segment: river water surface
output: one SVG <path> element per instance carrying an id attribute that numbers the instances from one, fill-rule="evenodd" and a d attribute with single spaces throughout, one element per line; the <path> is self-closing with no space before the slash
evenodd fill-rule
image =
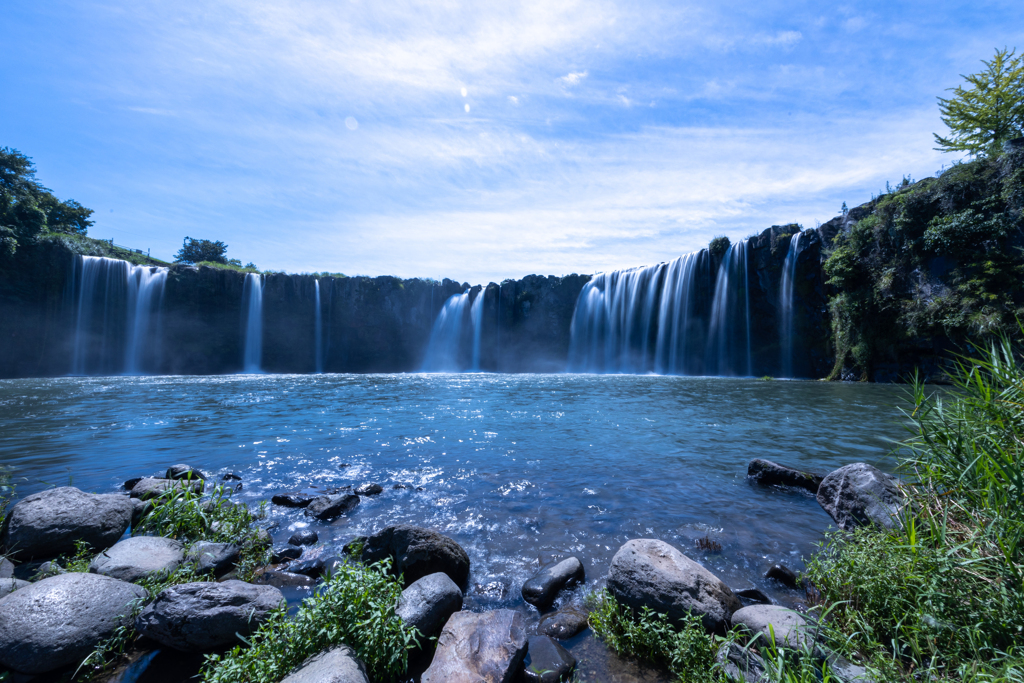
<path id="1" fill-rule="evenodd" d="M 364 499 L 353 514 L 332 524 L 313 523 L 329 555 L 352 538 L 400 522 L 432 527 L 456 539 L 472 559 L 467 609 L 510 607 L 537 616 L 520 598 L 520 586 L 543 564 L 573 554 L 585 562 L 589 589 L 601 580 L 617 548 L 629 538 L 659 538 L 678 547 L 736 588 L 759 587 L 782 604 L 797 605 L 801 596 L 761 578 L 775 561 L 800 570 L 831 521 L 809 493 L 752 486 L 746 479 L 746 463 L 757 456 L 819 473 L 861 460 L 889 470 L 891 441 L 904 435 L 897 413 L 905 390 L 885 385 L 626 375 L 397 374 L 393 375 L 267 375 L 69 378 L 0 381 L 0 464 L 11 467 L 21 495 L 68 482 L 88 492 L 116 492 L 127 478 L 161 473 L 170 465 L 184 461 L 216 476 L 232 471 L 242 476 L 241 500 L 256 501 L 286 490 L 319 490 L 376 481 L 385 487 L 381 495 Z M 274 538 L 282 541 L 307 522 L 299 510 L 270 507 Z M 721 544 L 721 552 L 699 552 L 695 540 L 707 536 Z"/>

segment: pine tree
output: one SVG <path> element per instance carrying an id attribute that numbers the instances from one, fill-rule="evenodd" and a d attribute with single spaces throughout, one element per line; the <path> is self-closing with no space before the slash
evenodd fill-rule
<path id="1" fill-rule="evenodd" d="M 1024 55 L 1015 56 L 1015 50 L 997 50 L 992 61 L 982 60 L 987 68 L 979 73 L 963 76 L 970 87 L 957 86 L 949 99 L 938 97 L 942 120 L 951 130 L 949 138 L 934 135 L 940 151 L 963 151 L 975 156 L 998 154 L 1004 141 L 1024 136 Z"/>

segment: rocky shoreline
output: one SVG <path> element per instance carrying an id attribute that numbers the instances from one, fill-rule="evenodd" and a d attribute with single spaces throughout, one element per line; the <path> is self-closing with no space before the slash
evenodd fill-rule
<path id="1" fill-rule="evenodd" d="M 199 469 L 176 464 L 161 477 L 142 477 L 126 481 L 127 494 L 89 494 L 68 486 L 29 495 L 7 509 L 0 538 L 0 670 L 10 671 L 10 681 L 55 680 L 74 670 L 117 635 L 137 634 L 139 663 L 155 648 L 195 654 L 219 652 L 242 643 L 286 604 L 284 589 L 313 589 L 347 563 L 387 563 L 393 575 L 402 577 L 402 592 L 393 612 L 422 635 L 417 655 L 423 683 L 443 681 L 567 681 L 577 661 L 561 643 L 588 628 L 587 612 L 567 604 L 553 610 L 558 596 L 585 582 L 583 562 L 570 556 L 544 568 L 522 585 L 522 599 L 541 613 L 540 622 L 527 624 L 519 610 L 463 611 L 463 599 L 470 572 L 470 557 L 458 543 L 437 531 L 409 525 L 390 526 L 346 544 L 343 556 L 321 557 L 314 529 L 300 529 L 284 544 L 274 545 L 258 511 L 230 499 L 241 478 L 230 473 L 215 485 Z M 649 608 L 675 622 L 696 615 L 707 632 L 722 634 L 734 628 L 752 635 L 773 634 L 777 644 L 827 660 L 846 681 L 867 681 L 866 671 L 816 646 L 813 618 L 775 604 L 759 590 L 734 590 L 677 548 L 657 539 L 632 539 L 621 546 L 599 583 L 621 604 L 633 610 Z M 795 487 L 808 490 L 842 530 L 870 524 L 890 527 L 898 522 L 903 498 L 894 478 L 865 463 L 850 464 L 821 477 L 761 459 L 748 465 L 748 477 L 759 485 Z M 360 498 L 381 494 L 381 485 L 370 483 L 314 496 L 288 491 L 274 496 L 271 504 L 299 508 L 312 520 L 327 521 L 358 513 Z M 365 667 L 348 643 L 340 643 L 308 659 L 283 679 L 289 683 L 370 681 Z M 765 662 L 754 652 L 731 643 L 719 650 L 719 662 L 734 680 L 764 681 Z M 782 565 L 769 567 L 766 576 L 797 590 L 799 577 Z M 185 522 L 201 530 L 200 537 L 183 532 Z"/>

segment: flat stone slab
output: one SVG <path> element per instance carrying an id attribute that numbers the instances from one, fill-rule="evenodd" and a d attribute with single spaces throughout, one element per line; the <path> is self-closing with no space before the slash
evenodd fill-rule
<path id="1" fill-rule="evenodd" d="M 584 567 L 578 558 L 570 557 L 550 566 L 545 568 L 523 584 L 522 593 L 524 600 L 542 610 L 549 609 L 560 591 L 581 583 L 585 577 Z"/>
<path id="2" fill-rule="evenodd" d="M 346 645 L 339 645 L 307 660 L 294 671 L 284 678 L 280 683 L 370 683 L 363 664 L 356 656 L 354 651 Z"/>
<path id="3" fill-rule="evenodd" d="M 424 637 L 429 638 L 438 635 L 452 614 L 461 610 L 463 603 L 463 595 L 458 586 L 443 572 L 437 572 L 418 579 L 403 590 L 396 613 L 408 625 L 416 627 Z"/>
<path id="4" fill-rule="evenodd" d="M 483 613 L 457 612 L 452 615 L 442 630 L 432 662 L 421 678 L 422 683 L 510 683 L 519 675 L 527 643 L 522 615 L 511 610 L 502 609 Z"/>
<path id="5" fill-rule="evenodd" d="M 18 589 L 0 600 L 0 665 L 24 674 L 35 675 L 78 664 L 95 649 L 98 644 L 111 636 L 118 627 L 130 625 L 133 603 L 146 599 L 148 593 L 139 586 L 101 575 L 81 573 L 68 573 L 48 578 Z"/>
<path id="6" fill-rule="evenodd" d="M 9 509 L 0 540 L 0 544 L 13 559 L 21 560 L 49 558 L 76 553 L 76 541 L 86 542 L 95 552 L 115 544 L 131 524 L 133 505 L 126 496 L 113 494 L 103 495 L 85 493 L 74 487 L 58 487 L 27 496 Z"/>
<path id="7" fill-rule="evenodd" d="M 150 576 L 166 576 L 175 571 L 185 558 L 185 549 L 181 542 L 171 539 L 160 537 L 139 536 L 123 540 L 95 557 L 90 564 L 88 571 L 129 582 L 135 582 Z"/>
<path id="8" fill-rule="evenodd" d="M 147 477 L 140 480 L 131 490 L 131 497 L 145 500 L 149 500 L 163 495 L 169 491 L 188 490 L 199 495 L 203 492 L 205 483 L 202 479 L 186 480 L 165 479 Z"/>

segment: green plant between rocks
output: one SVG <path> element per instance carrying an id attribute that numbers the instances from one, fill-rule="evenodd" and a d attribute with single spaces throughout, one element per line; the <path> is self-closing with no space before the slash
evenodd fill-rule
<path id="1" fill-rule="evenodd" d="M 247 646 L 238 646 L 228 653 L 208 655 L 200 676 L 204 683 L 247 683 L 279 681 L 309 658 L 339 644 L 347 644 L 365 665 L 372 680 L 380 682 L 393 681 L 406 672 L 409 650 L 418 645 L 420 634 L 416 629 L 405 625 L 395 611 L 402 589 L 401 578 L 389 575 L 390 561 L 367 566 L 346 561 L 318 589 L 314 595 L 304 601 L 296 614 L 289 618 L 284 610 L 277 612 L 248 639 Z"/>

